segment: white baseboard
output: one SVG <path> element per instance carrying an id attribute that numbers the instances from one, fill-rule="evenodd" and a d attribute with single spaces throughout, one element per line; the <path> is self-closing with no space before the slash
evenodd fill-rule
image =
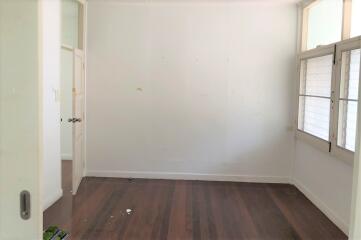
<path id="1" fill-rule="evenodd" d="M 349 234 L 349 227 L 347 223 L 342 219 L 330 208 L 315 194 L 313 193 L 303 185 L 303 184 L 296 180 L 292 180 L 294 186 L 298 188 L 310 201 L 326 215 L 329 219 L 347 235 Z"/>
<path id="2" fill-rule="evenodd" d="M 215 181 L 222 181 L 243 182 L 266 183 L 289 183 L 289 177 L 273 176 L 263 176 L 241 175 L 236 175 L 214 174 L 190 173 L 166 172 L 150 172 L 128 171 L 93 171 L 89 170 L 86 172 L 86 176 L 97 177 L 102 177 L 125 178 L 133 178 L 156 179 L 184 180 L 192 180 Z"/>
<path id="3" fill-rule="evenodd" d="M 63 196 L 63 190 L 61 189 L 57 190 L 59 191 L 53 192 L 55 193 L 48 195 L 50 194 L 47 194 L 45 199 L 44 202 L 43 207 L 43 211 L 44 211 L 51 206 Z"/>
<path id="4" fill-rule="evenodd" d="M 72 160 L 72 154 L 61 154 L 61 159 L 64 160 Z"/>

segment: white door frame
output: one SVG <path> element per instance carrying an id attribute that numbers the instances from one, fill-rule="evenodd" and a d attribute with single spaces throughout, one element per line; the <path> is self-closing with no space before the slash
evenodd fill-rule
<path id="1" fill-rule="evenodd" d="M 82 122 L 84 130 L 83 131 L 83 149 L 84 157 L 83 155 L 84 166 L 82 176 L 83 177 L 85 176 L 86 160 L 86 45 L 87 15 L 87 0 L 76 0 L 80 7 L 78 13 L 79 18 L 78 25 L 78 47 L 74 47 L 63 44 L 61 46 L 62 49 L 72 52 L 73 56 L 75 55 L 77 51 L 82 51 L 84 68 L 82 68 L 84 79 L 84 115 L 82 118 Z M 74 151 L 75 151 L 74 146 L 74 126 L 73 129 L 72 141 L 73 149 L 73 171 L 75 166 Z M 78 188 L 74 186 L 74 176 L 72 176 L 73 184 L 73 195 L 77 194 L 75 190 Z M 74 86 L 74 80 L 75 82 L 74 75 L 75 69 L 73 68 L 73 81 L 72 85 Z M 74 94 L 72 94 L 72 105 L 74 108 Z M 73 58 L 73 65 L 74 67 L 74 56 Z M 75 117 L 73 113 L 73 119 Z M 69 121 L 66 118 L 65 121 Z"/>
<path id="2" fill-rule="evenodd" d="M 351 214 L 351 221 L 350 228 L 349 239 L 354 240 L 361 240 L 361 105 L 359 100 L 358 107 L 357 122 L 356 147 L 354 157 L 353 185 L 352 197 Z M 361 84 L 359 87 L 359 96 L 361 96 Z M 360 83 L 361 81 L 361 70 L 360 72 Z"/>
<path id="3" fill-rule="evenodd" d="M 78 35 L 82 37 L 78 37 L 79 44 L 79 48 L 83 51 L 83 60 L 84 68 L 83 66 L 84 82 L 84 111 L 83 124 L 84 130 L 83 134 L 84 134 L 83 140 L 84 156 L 84 169 L 83 176 L 87 175 L 86 174 L 86 168 L 87 164 L 86 157 L 86 135 L 87 137 L 86 130 L 87 121 L 86 106 L 86 99 L 87 93 L 86 95 L 87 77 L 87 8 L 88 0 L 77 0 L 81 7 L 79 15 L 81 19 L 80 23 L 79 21 Z"/>

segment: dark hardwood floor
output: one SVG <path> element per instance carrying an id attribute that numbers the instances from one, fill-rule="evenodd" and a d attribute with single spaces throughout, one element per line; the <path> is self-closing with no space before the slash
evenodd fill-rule
<path id="1" fill-rule="evenodd" d="M 77 196 L 71 197 L 71 162 L 64 161 L 63 166 L 63 183 L 64 197 L 44 212 L 44 227 L 51 225 L 57 225 L 69 231 L 73 240 L 98 240 L 125 239 L 129 240 L 164 239 L 177 239 L 181 240 L 196 239 L 218 239 L 222 240 L 235 239 L 273 240 L 290 239 L 340 240 L 348 238 L 299 191 L 291 185 L 279 184 L 263 184 L 220 182 L 186 181 L 156 180 L 135 179 L 130 181 L 126 179 L 104 178 L 85 178 L 81 184 Z M 127 214 L 127 209 L 132 210 Z"/>

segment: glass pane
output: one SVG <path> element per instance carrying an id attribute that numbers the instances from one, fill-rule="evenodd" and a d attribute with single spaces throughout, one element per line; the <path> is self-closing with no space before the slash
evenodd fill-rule
<path id="1" fill-rule="evenodd" d="M 70 46 L 76 48 L 78 48 L 78 22 L 79 16 L 78 18 L 79 5 L 77 1 L 78 0 L 63 0 L 62 3 L 62 44 Z"/>
<path id="2" fill-rule="evenodd" d="M 311 49 L 315 48 L 320 45 L 325 45 L 336 42 L 341 40 L 342 26 L 343 4 L 343 0 L 320 0 L 319 2 L 309 9 L 308 22 L 307 47 L 307 49 Z"/>
<path id="3" fill-rule="evenodd" d="M 333 55 L 328 55 L 320 57 L 314 58 L 302 61 L 301 67 L 300 86 L 300 95 L 310 95 L 319 96 L 330 97 L 331 91 L 332 72 L 333 60 Z"/>
<path id="4" fill-rule="evenodd" d="M 340 98 L 351 99 L 357 100 L 358 98 L 359 74 L 360 76 L 360 49 L 355 49 L 357 50 L 347 51 L 342 53 L 341 77 L 340 90 Z"/>
<path id="5" fill-rule="evenodd" d="M 360 66 L 360 49 L 350 51 L 346 51 L 342 53 L 341 77 L 340 90 L 339 115 L 338 116 L 338 129 L 337 142 L 338 146 L 345 148 L 349 150 L 354 151 L 355 147 L 356 123 L 357 115 L 357 110 L 358 90 L 359 86 Z"/>
<path id="6" fill-rule="evenodd" d="M 353 37 L 361 35 L 361 0 L 352 0 L 352 7 L 351 26 L 351 37 Z"/>
<path id="7" fill-rule="evenodd" d="M 328 141 L 329 139 L 329 132 L 330 110 L 330 99 L 324 98 L 311 97 L 299 96 L 299 115 L 298 128 L 303 131 Z"/>
<path id="8" fill-rule="evenodd" d="M 338 146 L 340 146 L 347 149 L 351 151 L 355 150 L 356 125 L 357 117 L 357 102 L 353 101 L 341 100 L 339 104 L 338 136 L 337 141 Z"/>

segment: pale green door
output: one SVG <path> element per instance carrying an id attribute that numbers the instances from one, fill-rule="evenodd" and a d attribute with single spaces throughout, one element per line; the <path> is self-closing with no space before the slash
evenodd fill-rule
<path id="1" fill-rule="evenodd" d="M 35 0 L 0 0 L 0 240 L 17 239 L 37 240 L 42 238 L 42 212 L 40 208 L 40 165 L 41 153 L 40 138 L 41 134 L 40 107 L 40 92 L 39 43 L 39 2 Z M 20 195 L 23 190 L 30 192 L 30 212 L 27 206 L 28 200 L 24 195 L 21 200 Z M 24 205 L 22 213 L 20 205 Z"/>

